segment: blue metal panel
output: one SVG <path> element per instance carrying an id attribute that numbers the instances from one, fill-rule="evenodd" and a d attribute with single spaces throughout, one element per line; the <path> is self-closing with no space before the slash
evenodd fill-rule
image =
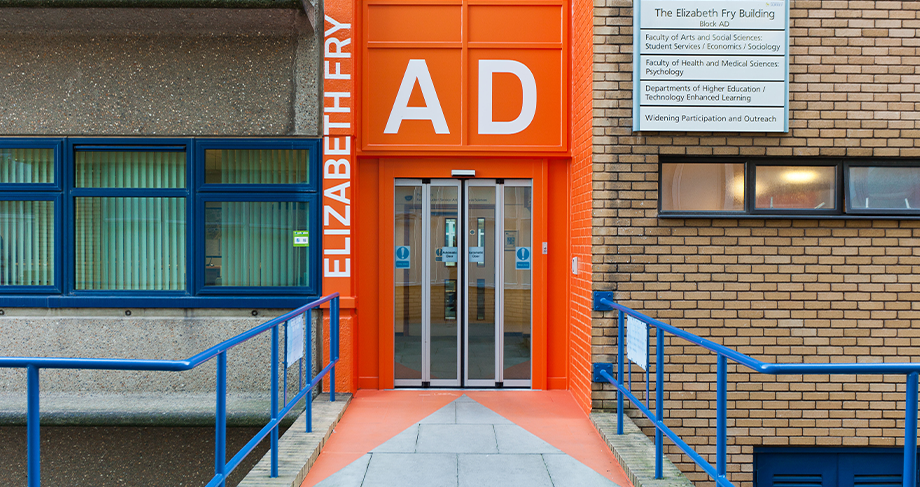
<path id="1" fill-rule="evenodd" d="M 610 305 L 603 302 L 603 301 L 607 301 L 612 302 L 614 298 L 613 292 L 605 291 L 595 291 L 593 295 L 593 310 L 598 311 L 612 311 L 614 308 Z"/>
<path id="2" fill-rule="evenodd" d="M 901 487 L 903 455 L 901 450 L 896 448 L 852 448 L 840 447 L 834 448 L 819 447 L 815 448 L 762 448 L 755 452 L 755 487 L 798 487 L 826 486 L 843 487 Z"/>
<path id="3" fill-rule="evenodd" d="M 613 363 L 594 363 L 593 366 L 592 382 L 608 382 L 607 379 L 600 373 L 603 371 L 612 376 L 613 372 Z"/>
<path id="4" fill-rule="evenodd" d="M 755 487 L 838 487 L 837 480 L 837 455 L 832 453 L 812 453 L 803 449 L 784 452 L 755 454 Z"/>

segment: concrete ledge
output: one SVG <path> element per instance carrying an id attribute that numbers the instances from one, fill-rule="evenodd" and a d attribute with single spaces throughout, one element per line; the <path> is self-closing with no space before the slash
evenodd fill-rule
<path id="1" fill-rule="evenodd" d="M 344 413 L 352 398 L 352 394 L 336 394 L 336 402 L 329 402 L 329 394 L 320 394 L 313 403 L 313 432 L 306 434 L 306 414 L 301 414 L 279 441 L 279 477 L 270 479 L 270 452 L 268 452 L 240 483 L 238 487 L 299 487 L 317 458 L 325 443 Z"/>
<path id="2" fill-rule="evenodd" d="M 655 453 L 654 443 L 635 424 L 631 419 L 624 415 L 623 435 L 617 435 L 617 415 L 613 413 L 590 413 L 590 419 L 613 453 L 635 487 L 693 487 L 692 483 L 680 472 L 665 455 L 663 463 L 663 479 L 654 479 Z"/>
<path id="3" fill-rule="evenodd" d="M 59 393 L 55 394 L 42 394 L 40 400 L 41 425 L 56 426 L 213 426 L 215 419 L 215 394 L 77 394 Z M 264 426 L 270 419 L 270 400 L 267 394 L 230 394 L 227 402 L 228 426 Z M 1 393 L 0 398 L 0 426 L 26 425 L 26 394 Z M 284 423 L 289 424 L 294 422 L 299 411 L 303 411 L 303 400 L 285 419 Z"/>

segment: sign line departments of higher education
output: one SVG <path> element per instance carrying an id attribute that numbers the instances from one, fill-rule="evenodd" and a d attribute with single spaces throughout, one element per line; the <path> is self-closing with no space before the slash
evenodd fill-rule
<path id="1" fill-rule="evenodd" d="M 686 8 L 688 1 L 670 0 L 643 0 L 639 6 L 640 26 L 635 37 L 635 52 L 639 53 L 633 73 L 639 81 L 634 93 L 634 130 L 675 131 L 781 132 L 787 130 L 788 88 L 788 12 L 784 2 L 767 2 L 747 0 L 725 0 L 695 3 L 698 7 Z"/>

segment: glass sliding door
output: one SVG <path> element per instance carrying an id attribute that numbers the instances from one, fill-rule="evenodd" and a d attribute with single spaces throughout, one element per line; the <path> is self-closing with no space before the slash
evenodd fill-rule
<path id="1" fill-rule="evenodd" d="M 530 180 L 419 180 L 396 180 L 394 196 L 394 377 L 396 386 L 434 387 L 529 387 L 531 383 L 532 277 L 532 197 Z"/>
<path id="2" fill-rule="evenodd" d="M 497 187 L 494 180 L 472 180 L 467 182 L 465 222 L 470 230 L 466 232 L 468 262 L 466 268 L 466 312 L 465 316 L 466 336 L 466 385 L 480 387 L 494 387 L 498 376 L 496 351 L 498 323 L 496 299 L 497 279 L 498 234 L 496 230 L 498 225 L 496 204 L 497 196 Z"/>
<path id="3" fill-rule="evenodd" d="M 439 181 L 435 180 L 429 186 L 429 240 L 427 256 L 429 266 L 428 271 L 427 285 L 429 309 L 428 315 L 429 319 L 428 349 L 429 381 L 431 386 L 460 386 L 459 372 L 460 330 L 458 322 L 458 305 L 459 251 L 460 181 L 449 180 Z"/>
<path id="4" fill-rule="evenodd" d="M 503 187 L 502 209 L 503 231 L 510 237 L 516 238 L 513 245 L 508 241 L 503 249 L 502 276 L 502 345 L 500 351 L 502 367 L 501 378 L 505 386 L 529 386 L 531 380 L 532 292 L 532 257 L 533 253 L 532 230 L 532 192 L 529 182 L 509 181 Z"/>
<path id="5" fill-rule="evenodd" d="M 394 377 L 397 385 L 421 386 L 422 376 L 422 320 L 423 254 L 422 248 L 423 226 L 423 198 L 421 181 L 401 184 L 397 183 L 395 190 L 395 210 L 394 243 L 395 247 L 394 292 Z"/>
<path id="6" fill-rule="evenodd" d="M 396 386 L 422 386 L 455 387 L 460 385 L 460 359 L 459 292 L 460 186 L 458 181 L 448 180 L 423 183 L 419 180 L 398 180 L 395 187 L 394 266 L 394 377 Z"/>

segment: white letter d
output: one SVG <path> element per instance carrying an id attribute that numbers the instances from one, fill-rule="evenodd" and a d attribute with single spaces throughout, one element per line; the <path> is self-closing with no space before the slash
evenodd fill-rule
<path id="1" fill-rule="evenodd" d="M 479 134 L 513 134 L 521 132 L 529 126 L 533 120 L 536 109 L 537 98 L 535 78 L 527 66 L 517 61 L 511 60 L 479 60 Z M 521 81 L 523 95 L 523 100 L 520 114 L 514 121 L 493 121 L 493 91 L 492 87 L 493 73 L 511 73 Z"/>

